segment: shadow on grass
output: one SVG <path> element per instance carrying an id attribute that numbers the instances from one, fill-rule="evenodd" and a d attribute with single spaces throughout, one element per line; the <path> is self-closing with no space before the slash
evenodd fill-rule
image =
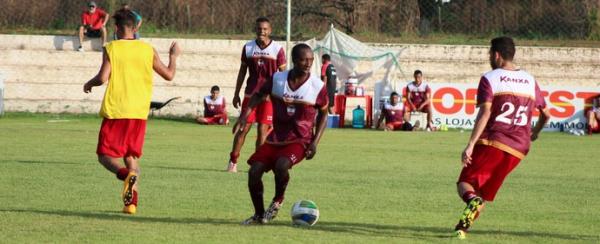
<path id="1" fill-rule="evenodd" d="M 67 162 L 55 161 L 28 160 L 0 160 L 0 162 L 12 163 L 27 164 L 38 164 L 59 165 L 83 165 L 88 163 Z M 226 173 L 225 169 L 221 170 L 217 169 L 199 168 L 174 167 L 170 166 L 142 166 L 142 168 L 159 169 L 175 170 L 186 171 L 196 171 L 213 172 Z M 247 171 L 239 170 L 238 173 L 247 173 Z"/>
<path id="2" fill-rule="evenodd" d="M 452 238 L 451 230 L 447 228 L 433 227 L 405 226 L 391 225 L 360 223 L 336 222 L 321 221 L 316 225 L 309 228 L 311 229 L 332 232 L 339 232 L 363 235 L 375 235 L 391 237 L 412 238 L 427 238 L 440 240 L 441 239 L 447 239 Z"/>
<path id="3" fill-rule="evenodd" d="M 492 230 L 476 230 L 468 232 L 470 234 L 483 235 L 506 235 L 522 237 L 529 238 L 535 237 L 536 238 L 550 239 L 561 240 L 569 240 L 573 241 L 576 240 L 595 241 L 596 243 L 600 242 L 600 235 L 583 235 L 575 234 L 571 235 L 567 234 L 547 233 L 543 232 L 523 231 L 514 231 Z"/>
<path id="4" fill-rule="evenodd" d="M 2 161 L 5 162 L 11 162 L 23 164 L 43 164 L 58 165 L 56 164 L 65 165 L 76 165 L 81 164 L 83 163 L 70 162 L 54 161 L 50 161 L 32 160 L 18 160 L 12 161 L 14 160 L 9 160 L 7 161 Z"/>
<path id="5" fill-rule="evenodd" d="M 449 240 L 453 238 L 452 233 L 452 228 L 388 225 L 380 224 L 337 222 L 321 221 L 316 225 L 308 228 L 294 227 L 282 221 L 278 221 L 264 226 L 273 226 L 295 228 L 310 230 L 373 236 L 374 235 L 389 237 L 428 239 L 442 240 L 446 239 Z M 107 211 L 103 212 L 88 212 L 61 210 L 10 209 L 0 209 L 0 212 L 11 212 L 49 215 L 65 217 L 77 217 L 90 218 L 102 220 L 112 220 L 151 223 L 186 224 L 200 224 L 221 225 L 240 226 L 240 220 L 209 218 L 181 218 L 159 217 L 131 216 L 116 212 Z M 504 235 L 528 238 L 535 238 L 552 239 L 560 241 L 571 240 L 599 241 L 600 237 L 592 235 L 572 235 L 529 231 L 491 230 L 476 230 L 469 233 L 480 235 Z"/>
<path id="6" fill-rule="evenodd" d="M 306 229 L 322 230 L 322 231 L 347 233 L 363 235 L 375 235 L 393 237 L 413 238 L 417 237 L 438 240 L 449 239 L 454 239 L 453 232 L 453 228 L 446 228 L 426 226 L 409 226 L 389 225 L 375 224 L 357 223 L 337 222 L 319 221 L 318 224 Z M 469 234 L 482 235 L 503 235 L 527 238 L 532 238 L 553 239 L 559 241 L 571 240 L 600 241 L 600 236 L 572 234 L 574 235 L 541 232 L 527 231 L 495 230 L 476 230 L 469 232 Z M 284 223 L 279 224 L 284 225 Z"/>
<path id="7" fill-rule="evenodd" d="M 24 209 L 0 209 L 0 212 L 8 212 L 27 213 L 68 217 L 76 217 L 91 218 L 101 220 L 115 220 L 137 222 L 160 223 L 183 224 L 204 224 L 227 225 L 240 225 L 240 221 L 227 220 L 223 219 L 199 218 L 180 218 L 158 217 L 132 216 L 123 214 L 119 212 L 112 212 L 108 211 L 104 212 L 87 212 L 79 211 L 57 210 L 46 210 Z"/>
<path id="8" fill-rule="evenodd" d="M 199 171 L 212 172 L 227 173 L 225 169 L 217 169 L 197 168 L 190 168 L 182 167 L 162 166 L 143 166 L 143 168 L 166 169 L 169 170 L 194 171 Z M 238 174 L 241 173 L 247 173 L 247 171 L 239 170 L 238 169 Z"/>

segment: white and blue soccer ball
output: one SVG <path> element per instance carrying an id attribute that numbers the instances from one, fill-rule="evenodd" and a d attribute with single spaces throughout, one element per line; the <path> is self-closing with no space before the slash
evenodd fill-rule
<path id="1" fill-rule="evenodd" d="M 319 216 L 319 211 L 317 205 L 313 201 L 307 200 L 300 200 L 293 204 L 291 211 L 292 223 L 299 226 L 311 226 L 317 223 Z"/>

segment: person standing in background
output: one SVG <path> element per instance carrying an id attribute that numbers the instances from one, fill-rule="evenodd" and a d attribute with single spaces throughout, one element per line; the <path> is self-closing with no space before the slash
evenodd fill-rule
<path id="1" fill-rule="evenodd" d="M 322 60 L 321 79 L 326 85 L 328 96 L 329 101 L 328 110 L 329 114 L 334 114 L 333 108 L 335 104 L 335 95 L 337 87 L 337 76 L 336 71 L 334 66 L 331 62 L 331 58 L 329 54 L 322 55 Z"/>

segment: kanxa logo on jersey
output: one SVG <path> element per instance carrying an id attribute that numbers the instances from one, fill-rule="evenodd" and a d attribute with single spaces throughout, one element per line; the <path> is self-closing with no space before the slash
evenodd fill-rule
<path id="1" fill-rule="evenodd" d="M 270 52 L 266 51 L 256 50 L 254 50 L 252 56 L 270 56 Z"/>
<path id="2" fill-rule="evenodd" d="M 445 124 L 450 127 L 473 128 L 477 111 L 476 102 L 478 83 L 466 84 L 432 83 L 430 85 L 432 92 L 433 122 L 437 125 Z M 546 86 L 540 85 L 545 100 L 550 113 L 551 119 L 546 128 L 548 130 L 559 130 L 559 128 L 572 128 L 583 129 L 588 125 L 584 115 L 584 109 L 589 109 L 592 105 L 591 99 L 600 93 L 600 89 L 596 89 L 584 87 L 564 87 Z M 539 112 L 534 108 L 531 123 L 535 125 Z M 525 81 L 505 81 L 508 82 L 527 82 Z"/>
<path id="3" fill-rule="evenodd" d="M 517 83 L 528 84 L 530 83 L 529 80 L 520 78 L 513 78 L 506 76 L 500 76 L 500 81 L 503 82 L 510 82 Z"/>
<path id="4" fill-rule="evenodd" d="M 298 94 L 294 94 L 284 93 L 283 96 L 284 100 L 289 101 L 297 100 L 301 100 L 305 97 L 302 95 Z"/>

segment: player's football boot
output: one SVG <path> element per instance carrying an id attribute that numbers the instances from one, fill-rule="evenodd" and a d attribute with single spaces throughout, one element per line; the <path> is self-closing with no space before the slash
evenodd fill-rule
<path id="1" fill-rule="evenodd" d="M 266 222 L 263 216 L 255 215 L 254 215 L 249 218 L 245 220 L 240 224 L 245 225 L 256 225 L 265 224 Z"/>
<path id="2" fill-rule="evenodd" d="M 237 171 L 237 164 L 230 161 L 228 164 L 227 172 L 234 173 L 238 172 Z"/>
<path id="3" fill-rule="evenodd" d="M 455 233 L 454 233 L 457 238 L 461 240 L 466 238 L 466 231 L 461 229 L 457 230 L 456 229 Z"/>
<path id="4" fill-rule="evenodd" d="M 463 229 L 461 230 L 466 230 L 470 228 L 474 221 L 477 215 L 479 210 L 483 204 L 483 199 L 480 197 L 473 197 L 467 204 L 460 218 L 458 225 L 456 226 L 456 230 Z"/>
<path id="5" fill-rule="evenodd" d="M 411 130 L 416 131 L 420 129 L 420 121 L 417 120 L 413 126 L 413 129 Z"/>
<path id="6" fill-rule="evenodd" d="M 124 206 L 123 210 L 122 211 L 123 213 L 130 214 L 132 215 L 136 213 L 137 208 L 136 205 L 132 204 Z"/>
<path id="7" fill-rule="evenodd" d="M 282 203 L 275 201 L 273 201 L 265 212 L 264 217 L 265 221 L 268 222 L 272 221 L 277 216 L 278 212 L 282 205 Z"/>
<path id="8" fill-rule="evenodd" d="M 122 195 L 123 202 L 125 206 L 130 205 L 132 205 L 134 196 L 134 192 L 133 187 L 135 184 L 137 180 L 138 175 L 134 172 L 130 172 L 124 181 L 124 186 L 123 190 Z"/>

